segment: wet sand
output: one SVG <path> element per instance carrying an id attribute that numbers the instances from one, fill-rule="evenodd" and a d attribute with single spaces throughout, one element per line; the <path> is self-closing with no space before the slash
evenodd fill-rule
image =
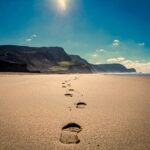
<path id="1" fill-rule="evenodd" d="M 149 150 L 150 148 L 150 77 L 119 76 L 95 74 L 84 74 L 80 75 L 76 74 L 72 75 L 50 75 L 4 74 L 0 74 L 0 150 Z"/>

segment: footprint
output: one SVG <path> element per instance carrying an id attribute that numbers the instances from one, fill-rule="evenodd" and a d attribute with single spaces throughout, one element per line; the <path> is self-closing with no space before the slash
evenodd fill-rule
<path id="1" fill-rule="evenodd" d="M 63 131 L 61 134 L 60 138 L 60 142 L 64 144 L 78 144 L 80 141 L 76 133 Z"/>
<path id="2" fill-rule="evenodd" d="M 79 78 L 75 77 L 74 80 L 77 80 Z"/>
<path id="3" fill-rule="evenodd" d="M 66 88 L 66 86 L 62 86 L 62 88 Z"/>
<path id="4" fill-rule="evenodd" d="M 77 134 L 82 130 L 81 126 L 75 123 L 70 123 L 66 125 L 62 128 L 62 132 L 60 138 L 60 142 L 64 144 L 78 144 L 80 141 Z"/>
<path id="5" fill-rule="evenodd" d="M 79 95 L 83 97 L 84 95 L 83 94 Z"/>
<path id="6" fill-rule="evenodd" d="M 73 97 L 73 94 L 69 93 L 63 94 L 67 97 Z"/>
<path id="7" fill-rule="evenodd" d="M 63 127 L 62 130 L 65 131 L 75 132 L 79 133 L 82 129 L 81 126 L 75 123 L 69 123 Z"/>
<path id="8" fill-rule="evenodd" d="M 72 84 L 68 84 L 66 85 L 70 87 L 71 85 Z"/>
<path id="9" fill-rule="evenodd" d="M 79 102 L 76 104 L 76 108 L 85 108 L 85 107 L 87 104 L 83 102 Z"/>
<path id="10" fill-rule="evenodd" d="M 74 89 L 69 89 L 69 91 L 74 91 Z"/>

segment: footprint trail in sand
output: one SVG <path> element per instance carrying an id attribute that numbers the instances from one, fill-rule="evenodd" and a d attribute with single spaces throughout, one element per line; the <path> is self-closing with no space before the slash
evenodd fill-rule
<path id="1" fill-rule="evenodd" d="M 80 125 L 76 123 L 70 122 L 72 123 L 69 123 L 62 128 L 62 132 L 60 136 L 60 142 L 64 144 L 76 144 L 80 143 L 80 140 L 78 136 L 78 133 L 81 132 L 82 129 Z M 78 91 L 73 88 L 72 87 L 72 81 L 77 82 L 75 81 L 79 80 L 79 77 L 75 77 L 72 79 L 66 80 L 63 82 L 62 83 L 62 88 L 65 88 L 66 90 L 65 94 L 64 95 L 64 96 L 72 98 L 75 93 L 79 99 L 83 98 L 83 94 L 82 93 Z M 78 109 L 80 108 L 81 109 L 86 107 L 88 105 L 85 102 L 78 100 L 79 101 L 75 103 L 75 108 Z M 72 107 L 70 106 L 68 107 L 71 112 L 72 108 Z"/>

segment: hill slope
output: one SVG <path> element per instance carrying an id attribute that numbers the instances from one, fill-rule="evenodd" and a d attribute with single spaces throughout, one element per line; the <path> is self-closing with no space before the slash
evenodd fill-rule
<path id="1" fill-rule="evenodd" d="M 102 69 L 106 72 L 135 72 L 137 71 L 133 68 L 127 69 L 129 68 L 127 68 L 121 64 L 100 64 L 98 65 L 94 65 L 96 70 L 99 71 L 99 68 L 101 70 Z"/>
<path id="2" fill-rule="evenodd" d="M 7 45 L 4 45 L 0 46 L 0 71 L 21 72 L 36 72 L 57 73 L 82 73 L 103 72 L 135 72 L 135 69 L 128 69 L 122 65 L 120 64 L 110 64 L 112 65 L 107 64 L 99 65 L 95 65 L 88 63 L 88 62 L 77 55 L 69 55 L 65 52 L 63 48 L 59 47 L 31 47 L 23 46 Z"/>

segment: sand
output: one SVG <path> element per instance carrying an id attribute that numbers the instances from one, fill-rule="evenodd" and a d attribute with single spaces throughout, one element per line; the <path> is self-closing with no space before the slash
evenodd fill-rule
<path id="1" fill-rule="evenodd" d="M 86 74 L 78 75 L 80 74 L 68 75 L 50 75 L 4 74 L 0 74 L 0 150 L 149 150 L 150 148 L 150 77 L 141 77 L 119 76 L 95 74 Z"/>

